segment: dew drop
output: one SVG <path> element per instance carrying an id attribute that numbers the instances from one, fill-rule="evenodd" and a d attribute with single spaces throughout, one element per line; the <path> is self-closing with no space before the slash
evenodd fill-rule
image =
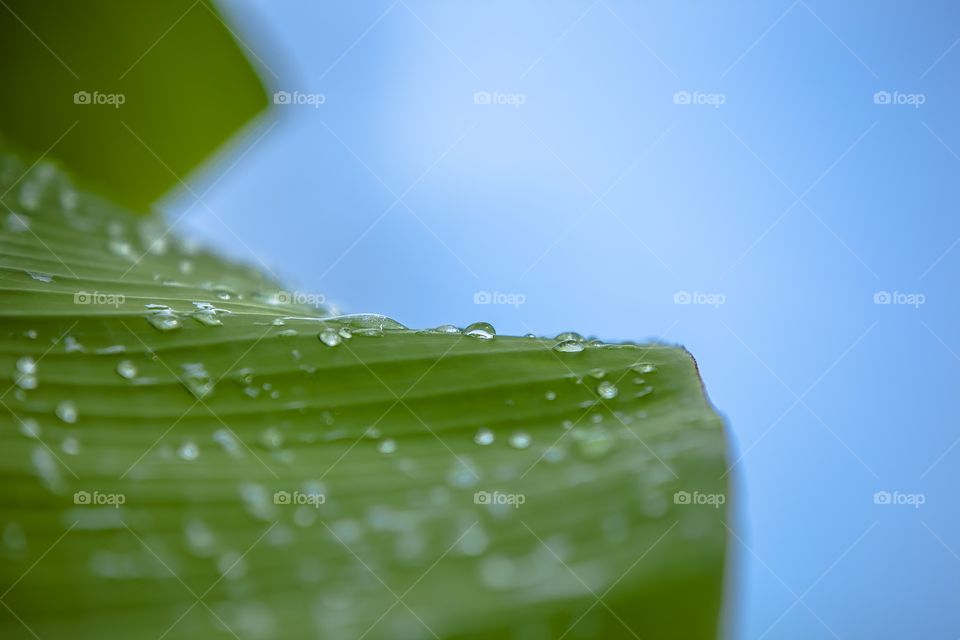
<path id="1" fill-rule="evenodd" d="M 117 364 L 116 371 L 120 376 L 126 379 L 132 379 L 136 377 L 137 373 L 137 369 L 133 362 L 129 360 L 122 360 Z"/>
<path id="2" fill-rule="evenodd" d="M 16 367 L 19 372 L 23 374 L 30 374 L 28 375 L 36 374 L 37 370 L 36 364 L 34 360 L 31 356 L 23 356 L 17 360 Z"/>
<path id="3" fill-rule="evenodd" d="M 56 414 L 64 423 L 72 424 L 77 421 L 78 413 L 75 404 L 71 401 L 67 400 L 59 403 L 56 408 Z"/>
<path id="4" fill-rule="evenodd" d="M 242 454 L 241 445 L 229 430 L 225 428 L 221 428 L 214 432 L 213 437 L 214 441 L 218 443 L 227 454 L 233 457 L 240 457 Z"/>
<path id="5" fill-rule="evenodd" d="M 437 327 L 432 331 L 439 333 L 452 334 L 458 334 L 462 331 L 457 327 L 451 324 L 445 324 Z"/>
<path id="6" fill-rule="evenodd" d="M 79 442 L 76 438 L 72 437 L 67 437 L 61 442 L 61 447 L 64 452 L 69 455 L 78 455 L 80 451 L 80 446 Z"/>
<path id="7" fill-rule="evenodd" d="M 223 324 L 219 315 L 222 311 L 210 303 L 204 302 L 192 302 L 196 309 L 191 315 L 198 322 L 206 326 L 220 326 Z"/>
<path id="8" fill-rule="evenodd" d="M 332 328 L 324 328 L 318 335 L 319 340 L 328 346 L 333 347 L 338 345 L 341 343 L 342 339 L 338 331 Z"/>
<path id="9" fill-rule="evenodd" d="M 481 445 L 489 445 L 493 443 L 495 439 L 494 433 L 489 429 L 485 428 L 481 428 L 474 436 L 474 443 Z"/>
<path id="10" fill-rule="evenodd" d="M 545 394 L 544 396 L 546 400 L 551 401 L 555 400 L 557 396 L 556 392 L 552 391 L 553 390 L 548 390 Z"/>
<path id="11" fill-rule="evenodd" d="M 584 346 L 581 342 L 573 340 L 563 340 L 556 343 L 553 348 L 556 351 L 563 353 L 576 353 L 584 351 Z"/>
<path id="12" fill-rule="evenodd" d="M 496 332 L 494 328 L 490 323 L 484 322 L 477 322 L 467 326 L 464 330 L 462 334 L 484 340 L 494 339 Z"/>
<path id="13" fill-rule="evenodd" d="M 524 449 L 530 446 L 532 439 L 530 435 L 524 432 L 514 432 L 509 438 L 509 443 L 513 448 L 520 449 Z"/>
<path id="14" fill-rule="evenodd" d="M 260 434 L 259 441 L 265 447 L 269 449 L 277 449 L 283 446 L 284 440 L 283 434 L 275 427 L 269 427 Z"/>
<path id="15" fill-rule="evenodd" d="M 610 400 L 614 398 L 618 395 L 619 391 L 617 387 L 613 382 L 605 381 L 599 384 L 597 388 L 597 392 L 600 397 L 607 400 Z"/>
<path id="16" fill-rule="evenodd" d="M 39 439 L 41 430 L 39 424 L 33 418 L 26 418 L 20 421 L 20 432 L 25 436 L 30 438 Z"/>
<path id="17" fill-rule="evenodd" d="M 160 331 L 167 332 L 181 328 L 181 322 L 173 310 L 167 307 L 153 310 L 147 317 L 148 322 L 155 328 Z"/>
<path id="18" fill-rule="evenodd" d="M 390 454 L 394 453 L 397 449 L 397 445 L 394 439 L 386 439 L 377 443 L 377 448 L 380 453 L 386 454 Z"/>
<path id="19" fill-rule="evenodd" d="M 178 457 L 186 461 L 191 461 L 196 460 L 199 456 L 199 446 L 194 442 L 190 440 L 185 442 L 178 448 L 177 453 Z"/>
<path id="20" fill-rule="evenodd" d="M 64 338 L 64 346 L 67 353 L 83 352 L 84 348 L 74 336 L 69 336 L 69 335 Z"/>
<path id="21" fill-rule="evenodd" d="M 181 366 L 183 374 L 180 378 L 182 382 L 193 395 L 198 399 L 202 399 L 209 395 L 214 389 L 214 380 L 206 370 L 202 363 L 183 363 Z"/>
<path id="22" fill-rule="evenodd" d="M 201 557 L 208 556 L 212 553 L 216 540 L 215 534 L 203 521 L 196 519 L 191 519 L 184 525 L 184 534 L 188 545 L 194 554 Z"/>

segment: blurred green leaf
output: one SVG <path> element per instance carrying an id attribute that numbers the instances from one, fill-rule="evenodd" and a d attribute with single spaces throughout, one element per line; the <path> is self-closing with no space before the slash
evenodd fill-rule
<path id="1" fill-rule="evenodd" d="M 5 155 L 0 162 L 3 223 L 0 227 L 0 505 L 1 638 L 233 638 L 244 638 L 716 638 L 719 629 L 726 535 L 725 443 L 722 422 L 705 399 L 694 361 L 681 347 L 498 336 L 484 340 L 484 329 L 411 331 L 382 316 L 331 317 L 295 303 L 312 299 L 168 236 L 160 219 L 138 217 L 78 191 L 47 162 L 31 168 Z"/>
<path id="2" fill-rule="evenodd" d="M 153 0 L 134 2 L 123 0 L 4 0 L 0 9 L 0 81 L 5 97 L 0 103 L 0 132 L 22 149 L 37 156 L 46 152 L 66 164 L 86 185 L 136 210 L 143 210 L 182 179 L 267 106 L 267 94 L 247 56 L 251 55 L 237 39 L 208 0 Z"/>

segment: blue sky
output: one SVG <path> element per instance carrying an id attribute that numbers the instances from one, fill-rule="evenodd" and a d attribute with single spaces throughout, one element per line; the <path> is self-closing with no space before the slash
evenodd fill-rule
<path id="1" fill-rule="evenodd" d="M 224 7 L 273 88 L 292 96 L 195 180 L 204 206 L 185 195 L 164 205 L 181 227 L 241 259 L 264 264 L 296 290 L 321 295 L 347 312 L 382 312 L 414 327 L 488 320 L 502 333 L 552 334 L 571 329 L 610 340 L 657 338 L 686 345 L 696 355 L 711 398 L 730 423 L 737 501 L 731 598 L 733 638 L 956 637 L 960 634 L 960 522 L 956 517 L 960 428 L 953 403 L 960 366 L 960 327 L 955 283 L 960 265 L 960 124 L 955 117 L 960 101 L 960 5 L 948 2 L 781 0 L 766 2 L 420 2 L 415 0 L 328 3 L 233 0 Z"/>

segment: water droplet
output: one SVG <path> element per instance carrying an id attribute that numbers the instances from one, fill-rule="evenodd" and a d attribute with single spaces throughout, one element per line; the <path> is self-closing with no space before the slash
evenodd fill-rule
<path id="1" fill-rule="evenodd" d="M 53 282 L 53 276 L 49 274 L 45 273 L 29 271 L 27 272 L 31 278 L 37 281 L 45 283 L 49 283 Z"/>
<path id="2" fill-rule="evenodd" d="M 72 437 L 67 437 L 61 442 L 61 447 L 64 452 L 69 455 L 75 455 L 79 454 L 80 448 L 79 442 L 76 438 Z"/>
<path id="3" fill-rule="evenodd" d="M 25 436 L 31 438 L 38 439 L 41 433 L 40 426 L 33 418 L 26 418 L 20 421 L 20 432 Z"/>
<path id="4" fill-rule="evenodd" d="M 236 552 L 232 551 L 228 551 L 220 556 L 217 561 L 217 569 L 223 577 L 229 580 L 235 580 L 243 577 L 246 573 L 246 564 L 243 556 Z"/>
<path id="5" fill-rule="evenodd" d="M 210 303 L 204 302 L 192 302 L 196 309 L 191 315 L 198 322 L 206 326 L 220 326 L 223 324 L 219 315 L 223 310 L 218 309 Z"/>
<path id="6" fill-rule="evenodd" d="M 333 347 L 338 345 L 341 343 L 342 339 L 337 330 L 332 328 L 324 328 L 318 335 L 319 340 L 328 346 Z"/>
<path id="7" fill-rule="evenodd" d="M 474 442 L 480 445 L 488 445 L 493 443 L 495 439 L 495 434 L 489 429 L 485 428 L 481 428 L 474 436 Z"/>
<path id="8" fill-rule="evenodd" d="M 46 488 L 55 493 L 61 493 L 65 488 L 64 482 L 57 462 L 49 451 L 45 447 L 39 446 L 32 451 L 32 463 L 41 482 Z"/>
<path id="9" fill-rule="evenodd" d="M 4 527 L 3 536 L 4 545 L 9 549 L 18 551 L 26 548 L 26 537 L 19 523 L 11 522 Z"/>
<path id="10" fill-rule="evenodd" d="M 573 340 L 563 340 L 556 343 L 553 348 L 556 351 L 564 353 L 576 353 L 584 351 L 584 346 L 581 342 Z"/>
<path id="11" fill-rule="evenodd" d="M 494 327 L 490 323 L 484 322 L 477 322 L 467 326 L 464 330 L 462 334 L 481 339 L 488 340 L 494 338 L 496 334 Z"/>
<path id="12" fill-rule="evenodd" d="M 461 330 L 457 327 L 451 324 L 446 324 L 436 327 L 433 331 L 438 333 L 453 334 L 460 334 Z"/>
<path id="13" fill-rule="evenodd" d="M 154 309 L 147 317 L 148 322 L 156 329 L 165 332 L 171 331 L 181 328 L 181 322 L 173 310 L 168 307 Z M 148 308 L 154 305 L 147 305 Z"/>
<path id="14" fill-rule="evenodd" d="M 108 247 L 110 252 L 117 256 L 126 258 L 130 260 L 134 260 L 138 259 L 131 243 L 124 240 L 117 239 L 109 240 Z"/>
<path id="15" fill-rule="evenodd" d="M 59 403 L 56 408 L 56 414 L 63 422 L 71 424 L 75 423 L 77 421 L 78 413 L 74 402 L 66 400 Z"/>
<path id="16" fill-rule="evenodd" d="M 259 441 L 265 447 L 269 449 L 277 449 L 283 446 L 284 441 L 284 437 L 281 431 L 275 427 L 269 427 L 260 434 Z"/>
<path id="17" fill-rule="evenodd" d="M 129 360 L 122 360 L 117 364 L 116 371 L 120 376 L 126 379 L 132 379 L 136 377 L 137 373 L 137 369 L 133 362 Z"/>
<path id="18" fill-rule="evenodd" d="M 31 230 L 30 223 L 28 218 L 17 213 L 11 212 L 6 216 L 6 225 L 8 230 L 16 233 L 20 233 Z"/>
<path id="19" fill-rule="evenodd" d="M 530 435 L 524 432 L 516 432 L 510 435 L 509 442 L 510 446 L 519 449 L 524 449 L 530 446 L 532 439 Z"/>
<path id="20" fill-rule="evenodd" d="M 216 538 L 213 532 L 203 521 L 196 519 L 191 519 L 184 525 L 184 533 L 188 545 L 195 555 L 203 557 L 211 555 L 216 542 Z"/>
<path id="21" fill-rule="evenodd" d="M 465 555 L 470 556 L 478 556 L 486 550 L 488 543 L 488 536 L 482 527 L 478 523 L 467 531 L 460 540 L 459 545 L 459 551 Z"/>
<path id="22" fill-rule="evenodd" d="M 473 486 L 478 482 L 478 478 L 475 472 L 470 468 L 461 462 L 456 465 L 447 475 L 447 480 L 452 486 L 460 488 L 465 488 Z"/>
<path id="23" fill-rule="evenodd" d="M 275 516 L 275 507 L 273 501 L 273 497 L 266 487 L 253 483 L 243 483 L 240 487 L 240 494 L 246 509 L 250 515 L 261 520 L 268 521 L 273 520 Z"/>
<path id="24" fill-rule="evenodd" d="M 207 396 L 213 391 L 215 383 L 213 379 L 207 371 L 202 363 L 183 363 L 181 366 L 183 374 L 180 378 L 183 383 L 187 388 L 196 398 L 201 399 Z"/>
<path id="25" fill-rule="evenodd" d="M 633 398 L 640 398 L 651 394 L 654 390 L 653 386 L 648 385 L 643 388 L 637 392 L 633 394 Z"/>
<path id="26" fill-rule="evenodd" d="M 182 460 L 191 461 L 198 459 L 200 453 L 198 445 L 191 440 L 187 440 L 177 449 L 177 454 Z"/>
<path id="27" fill-rule="evenodd" d="M 236 457 L 240 457 L 242 454 L 241 445 L 229 430 L 225 428 L 222 428 L 215 431 L 213 435 L 214 441 L 218 443 L 229 456 Z"/>
<path id="28" fill-rule="evenodd" d="M 345 340 L 350 339 L 354 336 L 351 330 L 345 327 L 341 327 L 338 331 L 339 336 Z"/>
<path id="29" fill-rule="evenodd" d="M 635 371 L 639 373 L 646 374 L 651 374 L 656 372 L 657 370 L 656 366 L 650 363 L 638 363 L 630 367 Z"/>
<path id="30" fill-rule="evenodd" d="M 617 387 L 613 382 L 605 381 L 599 384 L 597 388 L 597 392 L 603 399 L 610 400 L 614 398 L 618 395 L 619 391 Z"/>
<path id="31" fill-rule="evenodd" d="M 555 400 L 557 396 L 556 392 L 552 391 L 553 390 L 550 390 L 546 391 L 544 396 L 546 400 L 551 401 Z"/>
<path id="32" fill-rule="evenodd" d="M 377 448 L 380 453 L 387 454 L 392 454 L 397 450 L 397 446 L 396 442 L 392 439 L 386 439 L 379 442 Z"/>
<path id="33" fill-rule="evenodd" d="M 64 341 L 65 352 L 70 353 L 81 352 L 85 351 L 83 345 L 73 336 L 69 335 L 65 337 Z"/>

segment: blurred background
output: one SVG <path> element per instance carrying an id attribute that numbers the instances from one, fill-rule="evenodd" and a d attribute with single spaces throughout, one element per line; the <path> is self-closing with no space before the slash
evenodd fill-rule
<path id="1" fill-rule="evenodd" d="M 960 5 L 946 0 L 711 2 L 636 3 L 619 0 L 552 2 L 373 0 L 362 2 L 231 0 L 218 3 L 278 103 L 182 192 L 161 205 L 176 226 L 236 257 L 268 268 L 297 292 L 335 304 L 342 312 L 382 312 L 412 327 L 491 321 L 500 333 L 550 335 L 572 329 L 608 340 L 660 339 L 684 345 L 696 356 L 711 399 L 729 421 L 736 500 L 729 597 L 732 638 L 956 638 L 960 633 L 960 529 L 957 501 L 960 426 L 955 413 L 960 347 L 956 286 L 960 256 L 960 120 Z"/>

